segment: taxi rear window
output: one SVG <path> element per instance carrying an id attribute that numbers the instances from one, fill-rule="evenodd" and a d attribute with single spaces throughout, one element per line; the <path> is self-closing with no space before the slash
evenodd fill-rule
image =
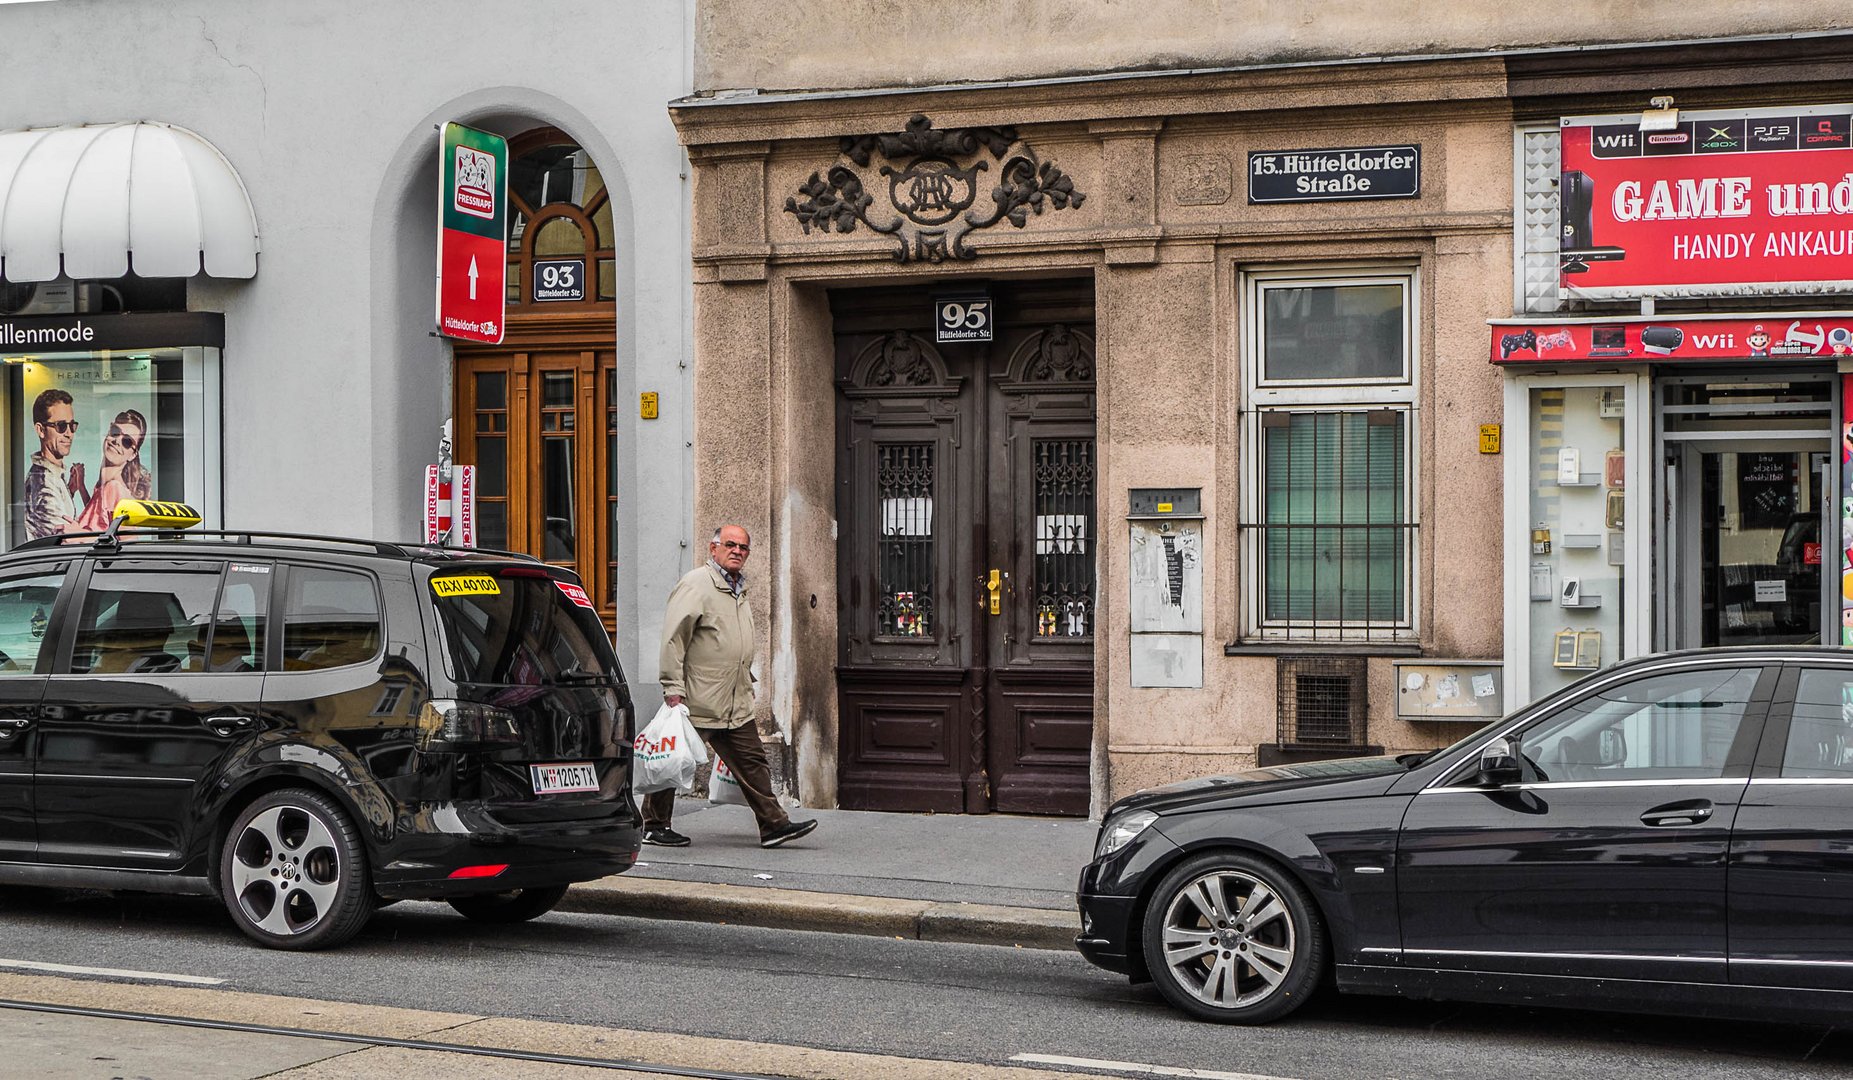
<path id="1" fill-rule="evenodd" d="M 428 591 L 440 621 L 453 673 L 460 683 L 503 685 L 546 685 L 622 678 L 608 635 L 586 593 L 579 585 L 553 578 L 533 567 L 441 571 L 430 578 Z"/>

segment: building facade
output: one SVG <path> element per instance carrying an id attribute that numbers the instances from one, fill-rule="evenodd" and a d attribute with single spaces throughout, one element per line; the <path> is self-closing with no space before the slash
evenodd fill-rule
<path id="1" fill-rule="evenodd" d="M 653 678 L 662 598 L 691 559 L 689 316 L 687 169 L 663 103 L 690 90 L 692 1 L 552 4 L 517 17 L 495 4 L 325 4 L 287 10 L 210 0 L 109 5 L 75 1 L 0 6 L 0 36 L 10 44 L 0 94 L 0 356 L 0 456 L 7 546 L 57 526 L 49 510 L 32 521 L 33 479 L 43 429 L 70 442 L 62 482 L 75 517 L 100 498 L 98 439 L 141 428 L 136 445 L 154 497 L 197 503 L 208 525 L 415 539 L 422 533 L 424 476 L 450 421 L 456 463 L 476 465 L 479 544 L 523 550 L 581 572 L 635 676 Z M 432 334 L 439 186 L 437 125 L 452 120 L 510 139 L 507 321 L 500 346 L 463 345 Z M 637 406 L 647 391 L 661 403 L 651 420 Z"/>
<path id="2" fill-rule="evenodd" d="M 1534 494 L 1532 459 L 1571 438 L 1570 421 L 1645 431 L 1657 385 L 1638 359 L 1570 366 L 1536 351 L 1499 353 L 1502 336 L 1550 336 L 1571 316 L 1641 315 L 1640 299 L 1568 289 L 1553 141 L 1565 117 L 1638 112 L 1669 91 L 1685 109 L 1847 102 L 1844 14 L 1805 3 L 1744 19 L 1650 6 L 1584 23 L 1489 8 L 1450 22 L 1445 51 L 1422 4 L 1388 5 L 1332 22 L 1280 5 L 1149 5 L 1136 32 L 1097 12 L 1027 2 L 982 7 L 1014 47 L 950 59 L 925 12 L 859 22 L 852 4 L 818 37 L 801 21 L 743 31 L 748 5 L 709 3 L 696 34 L 696 93 L 670 110 L 694 165 L 697 519 L 740 518 L 765 538 L 766 713 L 793 739 L 800 793 L 810 804 L 943 811 L 1085 813 L 1141 786 L 1274 761 L 1436 747 L 1578 672 L 1663 643 L 1640 630 L 1671 597 L 1654 589 L 1648 506 L 1655 443 L 1591 434 L 1569 493 Z M 1530 596 L 1533 499 L 1576 510 L 1575 566 L 1552 567 L 1549 605 Z M 1771 393 L 1816 439 L 1838 401 L 1816 383 Z M 1825 496 L 1788 494 L 1768 515 L 1824 514 Z M 1627 628 L 1580 638 L 1585 621 L 1625 613 Z M 1770 447 L 1741 449 L 1780 488 Z M 1567 618 L 1572 665 L 1551 666 Z M 1758 300 L 1770 312 L 1835 296 Z M 1613 556 L 1634 593 L 1603 577 Z"/>

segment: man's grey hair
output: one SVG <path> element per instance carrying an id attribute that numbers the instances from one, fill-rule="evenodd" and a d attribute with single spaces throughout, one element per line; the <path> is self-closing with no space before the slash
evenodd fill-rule
<path id="1" fill-rule="evenodd" d="M 747 534 L 749 543 L 751 539 L 750 532 L 742 526 L 731 523 L 725 523 L 718 526 L 713 530 L 710 541 L 711 544 L 719 543 L 721 538 L 721 534 L 724 529 L 728 527 L 732 527 L 739 528 L 742 532 Z"/>

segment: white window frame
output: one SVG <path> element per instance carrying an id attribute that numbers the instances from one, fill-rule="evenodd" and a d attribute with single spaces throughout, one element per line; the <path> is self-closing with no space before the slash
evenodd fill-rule
<path id="1" fill-rule="evenodd" d="M 1374 642 L 1406 643 L 1418 640 L 1420 604 L 1417 599 L 1420 551 L 1417 387 L 1421 369 L 1418 324 L 1421 297 L 1419 268 L 1413 264 L 1328 265 L 1248 271 L 1241 276 L 1239 309 L 1243 380 L 1241 424 L 1241 510 L 1240 545 L 1244 577 L 1241 641 L 1265 644 L 1297 642 L 1341 643 Z M 1363 621 L 1268 621 L 1265 617 L 1264 491 L 1263 420 L 1268 413 L 1365 413 L 1387 410 L 1403 417 L 1403 500 L 1407 538 L 1403 563 L 1404 610 L 1400 619 Z M 1267 291 L 1280 288 L 1351 286 L 1390 285 L 1402 288 L 1404 370 L 1400 376 L 1365 379 L 1270 380 L 1265 377 L 1263 321 Z"/>

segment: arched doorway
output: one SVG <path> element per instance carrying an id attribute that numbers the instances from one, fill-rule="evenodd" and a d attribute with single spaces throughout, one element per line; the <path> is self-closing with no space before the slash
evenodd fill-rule
<path id="1" fill-rule="evenodd" d="M 507 305 L 505 341 L 495 347 L 457 343 L 454 412 L 456 461 L 477 466 L 478 545 L 520 551 L 577 571 L 597 601 L 607 626 L 615 626 L 615 540 L 618 428 L 615 356 L 616 264 L 611 201 L 598 169 L 584 150 L 558 129 L 544 128 L 510 139 Z"/>

